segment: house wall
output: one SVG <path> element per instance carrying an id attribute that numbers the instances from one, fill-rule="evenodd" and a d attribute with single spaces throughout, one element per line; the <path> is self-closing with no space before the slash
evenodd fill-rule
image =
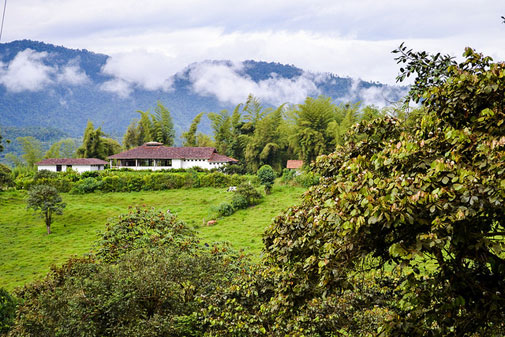
<path id="1" fill-rule="evenodd" d="M 218 163 L 212 162 L 212 163 L 207 160 L 183 160 L 182 164 L 182 168 L 189 169 L 187 168 L 198 167 L 205 169 L 219 168 L 220 167 L 224 165 L 224 163 Z"/>
<path id="2" fill-rule="evenodd" d="M 188 169 L 194 167 L 199 167 L 205 169 L 219 168 L 226 163 L 211 163 L 207 160 L 196 160 L 172 159 L 172 166 L 118 166 L 118 168 L 126 167 L 133 170 L 150 170 L 175 169 Z"/>
<path id="3" fill-rule="evenodd" d="M 88 171 L 93 171 L 102 170 L 104 169 L 104 165 L 71 165 L 71 168 L 75 171 L 79 172 L 80 173 Z M 41 165 L 43 166 L 38 166 L 38 170 L 47 170 L 55 172 L 57 172 L 56 165 L 46 165 L 48 166 Z M 63 172 L 67 170 L 67 165 L 60 165 L 62 166 L 62 170 L 61 171 Z"/>

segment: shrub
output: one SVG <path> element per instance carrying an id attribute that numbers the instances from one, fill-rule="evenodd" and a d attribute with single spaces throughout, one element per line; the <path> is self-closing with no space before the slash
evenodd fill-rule
<path id="1" fill-rule="evenodd" d="M 190 229 L 173 215 L 164 213 L 151 209 L 132 208 L 129 212 L 112 219 L 109 223 L 106 224 L 106 229 L 98 243 L 97 253 L 97 257 L 107 262 L 111 262 L 115 261 L 128 252 L 136 249 L 164 245 L 174 245 L 178 247 L 183 247 L 194 243 L 194 232 Z"/>
<path id="2" fill-rule="evenodd" d="M 269 165 L 264 165 L 258 170 L 257 175 L 261 184 L 265 186 L 265 192 L 266 194 L 270 194 L 272 186 L 273 186 L 275 178 L 275 173 L 271 166 Z"/>
<path id="3" fill-rule="evenodd" d="M 4 288 L 0 288 L 0 335 L 7 333 L 14 322 L 16 307 L 16 301 L 13 296 L 8 293 Z"/>
<path id="4" fill-rule="evenodd" d="M 41 336 L 97 336 L 112 337 L 141 336 L 203 336 L 207 326 L 201 315 L 209 305 L 208 299 L 218 293 L 240 272 L 247 269 L 247 262 L 227 246 L 212 246 L 200 245 L 192 232 L 181 222 L 174 217 L 152 210 L 132 209 L 129 213 L 116 218 L 109 224 L 100 243 L 98 258 L 91 255 L 85 258 L 70 260 L 60 267 L 53 267 L 46 278 L 27 285 L 17 293 L 21 300 L 16 321 L 10 332 L 10 336 L 36 337 Z"/>
<path id="5" fill-rule="evenodd" d="M 235 210 L 231 204 L 225 202 L 223 203 L 222 203 L 218 206 L 217 211 L 219 216 L 229 216 L 233 214 Z"/>
<path id="6" fill-rule="evenodd" d="M 295 170 L 284 168 L 282 172 L 281 181 L 283 184 L 287 184 L 293 181 L 297 175 Z"/>
<path id="7" fill-rule="evenodd" d="M 97 180 L 91 176 L 80 181 L 76 184 L 74 184 L 74 185 L 70 192 L 73 194 L 80 194 L 91 193 L 101 188 L 102 182 Z"/>
<path id="8" fill-rule="evenodd" d="M 316 174 L 312 172 L 307 172 L 309 173 L 303 173 L 295 177 L 295 182 L 299 185 L 306 188 L 316 185 L 319 183 L 319 175 Z"/>
<path id="9" fill-rule="evenodd" d="M 38 183 L 37 182 L 42 179 L 53 179 L 58 177 L 58 173 L 48 170 L 44 169 L 36 172 L 33 177 L 34 182 Z"/>
<path id="10" fill-rule="evenodd" d="M 241 195 L 235 194 L 232 198 L 231 204 L 233 208 L 233 209 L 237 210 L 240 209 L 244 209 L 250 206 L 249 205 L 247 198 Z"/>
<path id="11" fill-rule="evenodd" d="M 236 188 L 238 189 L 234 192 L 234 196 L 239 196 L 245 199 L 247 203 L 247 207 L 250 206 L 258 204 L 263 197 L 260 192 L 257 191 L 252 185 L 247 183 L 243 183 Z"/>
<path id="12" fill-rule="evenodd" d="M 12 171 L 5 165 L 0 163 L 0 189 L 1 191 L 4 187 L 8 187 L 13 185 Z"/>

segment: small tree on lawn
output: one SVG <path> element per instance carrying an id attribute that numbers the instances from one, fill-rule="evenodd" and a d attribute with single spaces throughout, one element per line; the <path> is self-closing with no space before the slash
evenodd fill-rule
<path id="1" fill-rule="evenodd" d="M 264 165 L 258 170 L 257 175 L 261 184 L 265 186 L 265 192 L 266 194 L 270 194 L 272 186 L 273 186 L 275 178 L 275 173 L 271 166 L 269 165 Z"/>
<path id="2" fill-rule="evenodd" d="M 62 202 L 62 199 L 57 190 L 53 187 L 45 185 L 36 185 L 29 191 L 27 203 L 27 209 L 31 208 L 36 211 L 40 211 L 42 216 L 45 220 L 47 230 L 47 234 L 51 234 L 50 226 L 52 222 L 52 215 L 55 214 L 61 215 L 64 208 L 65 208 L 66 204 Z"/>

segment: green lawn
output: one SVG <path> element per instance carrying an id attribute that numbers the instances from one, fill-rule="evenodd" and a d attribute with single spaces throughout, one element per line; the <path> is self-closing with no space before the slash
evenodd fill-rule
<path id="1" fill-rule="evenodd" d="M 62 216 L 56 216 L 52 228 L 53 234 L 47 235 L 42 219 L 31 210 L 26 210 L 25 193 L 16 191 L 0 193 L 0 286 L 10 290 L 45 274 L 51 264 L 60 264 L 73 255 L 81 255 L 91 250 L 95 241 L 109 218 L 127 212 L 128 206 L 147 206 L 165 210 L 169 209 L 192 227 L 196 228 L 205 242 L 228 241 L 236 248 L 242 248 L 258 257 L 262 247 L 261 235 L 272 219 L 284 209 L 297 203 L 303 192 L 303 188 L 276 185 L 271 193 L 260 205 L 236 212 L 232 216 L 220 219 L 213 227 L 202 226 L 204 220 L 209 217 L 211 207 L 231 199 L 231 193 L 226 192 L 226 188 L 210 188 L 188 189 L 148 192 L 114 193 L 95 193 L 84 195 L 61 194 L 67 205 Z"/>

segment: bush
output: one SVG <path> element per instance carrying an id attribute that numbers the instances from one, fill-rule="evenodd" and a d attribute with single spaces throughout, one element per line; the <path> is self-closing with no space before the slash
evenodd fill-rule
<path id="1" fill-rule="evenodd" d="M 235 210 L 234 210 L 233 206 L 228 203 L 224 202 L 225 203 L 222 203 L 218 206 L 217 211 L 219 216 L 229 216 L 233 214 Z"/>
<path id="2" fill-rule="evenodd" d="M 319 183 L 319 175 L 312 173 L 314 172 L 309 172 L 307 173 L 303 173 L 295 177 L 295 182 L 299 185 L 306 188 L 316 185 Z"/>
<path id="3" fill-rule="evenodd" d="M 236 188 L 238 189 L 234 192 L 234 196 L 239 196 L 245 199 L 247 203 L 247 207 L 250 206 L 258 204 L 263 197 L 260 192 L 257 191 L 252 185 L 247 183 L 243 183 Z"/>
<path id="4" fill-rule="evenodd" d="M 4 289 L 0 287 L 0 335 L 7 333 L 14 322 L 16 307 L 16 302 L 13 296 L 12 296 Z"/>
<path id="5" fill-rule="evenodd" d="M 297 174 L 297 173 L 295 170 L 284 168 L 282 172 L 281 181 L 283 184 L 287 184 L 293 181 L 295 178 Z"/>
<path id="6" fill-rule="evenodd" d="M 97 180 L 93 177 L 89 177 L 82 180 L 73 186 L 73 187 L 70 192 L 73 194 L 80 194 L 91 193 L 101 188 L 102 182 Z"/>
<path id="7" fill-rule="evenodd" d="M 12 174 L 11 170 L 5 165 L 0 163 L 0 189 L 1 191 L 4 187 L 8 187 L 13 185 L 13 181 Z"/>
<path id="8" fill-rule="evenodd" d="M 271 166 L 269 165 L 264 165 L 258 170 L 257 175 L 261 184 L 265 186 L 265 192 L 266 194 L 270 194 L 271 189 L 274 183 L 275 177 L 275 173 Z"/>
<path id="9" fill-rule="evenodd" d="M 48 170 L 44 169 L 36 172 L 33 177 L 34 182 L 38 183 L 37 182 L 42 179 L 53 179 L 58 177 L 58 173 Z"/>
<path id="10" fill-rule="evenodd" d="M 233 209 L 237 210 L 240 209 L 244 209 L 250 206 L 249 205 L 247 198 L 241 195 L 235 194 L 232 198 L 231 204 L 233 208 Z"/>
<path id="11" fill-rule="evenodd" d="M 227 246 L 212 246 L 200 245 L 193 233 L 181 222 L 174 217 L 152 210 L 132 209 L 129 213 L 116 218 L 109 224 L 99 244 L 99 255 L 78 259 L 72 259 L 60 267 L 54 267 L 45 279 L 27 285 L 17 293 L 21 300 L 16 321 L 10 332 L 11 337 L 63 336 L 85 336 L 123 337 L 130 336 L 203 336 L 207 326 L 201 315 L 209 305 L 208 299 L 221 291 L 240 272 L 247 269 L 247 262 Z"/>

